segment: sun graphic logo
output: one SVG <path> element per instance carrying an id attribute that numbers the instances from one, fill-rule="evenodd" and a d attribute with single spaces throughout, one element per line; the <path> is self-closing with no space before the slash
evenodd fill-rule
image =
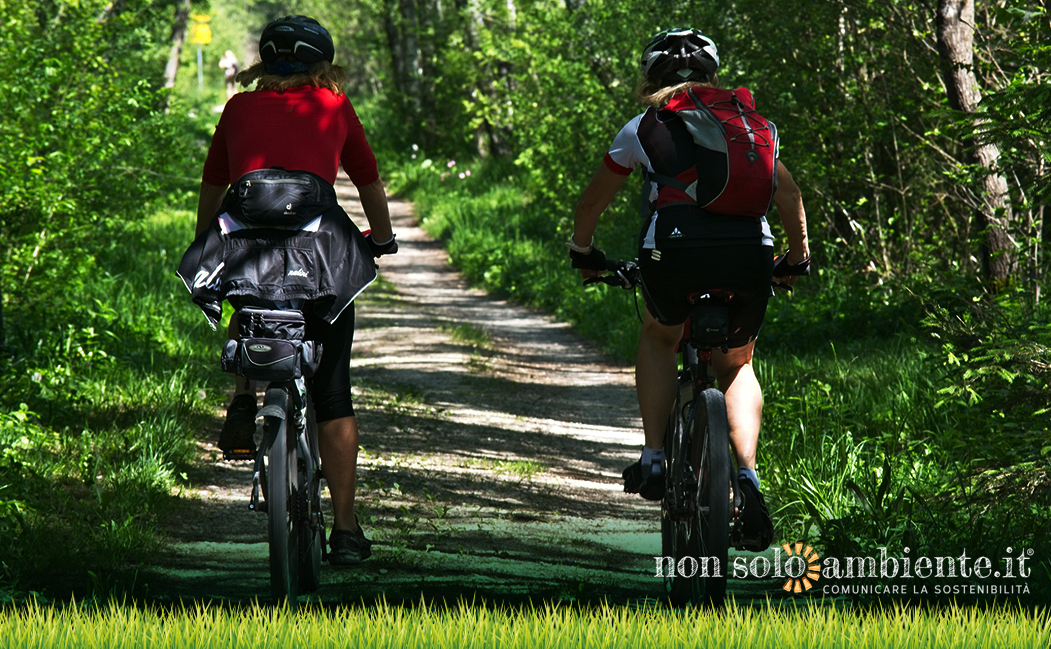
<path id="1" fill-rule="evenodd" d="M 782 587 L 786 591 L 794 593 L 804 592 L 812 588 L 815 582 L 820 579 L 820 566 L 818 553 L 809 545 L 804 548 L 801 541 L 794 544 L 785 543 L 781 545 L 787 556 L 784 566 L 785 574 L 787 578 Z"/>

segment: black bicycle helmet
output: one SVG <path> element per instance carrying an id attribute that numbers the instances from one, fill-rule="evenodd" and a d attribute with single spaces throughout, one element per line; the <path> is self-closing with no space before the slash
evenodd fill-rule
<path id="1" fill-rule="evenodd" d="M 689 28 L 678 28 L 663 31 L 654 36 L 646 47 L 641 58 L 641 70 L 644 76 L 653 81 L 661 83 L 668 82 L 703 81 L 708 80 L 716 71 L 719 65 L 719 58 L 715 43 L 698 30 Z"/>
<path id="2" fill-rule="evenodd" d="M 312 65 L 321 61 L 332 62 L 334 57 L 334 45 L 330 34 L 316 19 L 300 15 L 288 15 L 273 21 L 266 26 L 261 34 L 259 48 L 261 58 L 268 73 L 283 75 L 306 71 Z"/>

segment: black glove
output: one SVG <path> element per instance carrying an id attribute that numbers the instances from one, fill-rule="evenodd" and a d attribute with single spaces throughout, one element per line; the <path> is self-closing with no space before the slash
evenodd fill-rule
<path id="1" fill-rule="evenodd" d="M 812 258 L 808 257 L 797 264 L 790 266 L 787 262 L 787 253 L 781 255 L 774 260 L 773 277 L 779 277 L 809 275 L 811 259 Z"/>
<path id="2" fill-rule="evenodd" d="M 394 236 L 386 243 L 380 244 L 375 241 L 370 233 L 365 237 L 373 257 L 377 258 L 386 254 L 395 254 L 398 250 L 398 244 L 396 241 Z"/>
<path id="3" fill-rule="evenodd" d="M 569 254 L 572 260 L 572 267 L 575 269 L 606 270 L 606 257 L 602 251 L 592 246 L 590 252 L 586 254 L 570 250 Z"/>

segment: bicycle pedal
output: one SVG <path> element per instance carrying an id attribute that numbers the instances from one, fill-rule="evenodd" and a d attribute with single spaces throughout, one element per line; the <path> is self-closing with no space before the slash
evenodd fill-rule
<path id="1" fill-rule="evenodd" d="M 224 449 L 222 452 L 223 459 L 229 461 L 249 461 L 255 459 L 256 452 L 252 449 Z"/>

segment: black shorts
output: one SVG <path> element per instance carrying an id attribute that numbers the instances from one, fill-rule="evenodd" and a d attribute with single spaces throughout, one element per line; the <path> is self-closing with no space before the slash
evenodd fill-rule
<path id="1" fill-rule="evenodd" d="M 308 339 L 321 342 L 323 347 L 321 360 L 315 374 L 308 382 L 317 423 L 355 415 L 351 392 L 350 361 L 354 333 L 355 321 L 354 303 L 347 306 L 334 323 L 330 324 L 323 319 L 311 313 L 309 309 L 304 311 L 306 323 L 306 335 Z"/>
<path id="2" fill-rule="evenodd" d="M 652 315 L 662 324 L 673 325 L 684 323 L 688 319 L 691 309 L 689 295 L 716 289 L 733 291 L 737 297 L 729 303 L 730 331 L 730 347 L 742 347 L 757 337 L 763 323 L 771 289 L 773 261 L 773 247 L 751 244 L 686 247 L 661 249 L 659 260 L 653 260 L 653 250 L 640 250 L 639 261 L 643 282 L 643 293 L 646 304 Z"/>

